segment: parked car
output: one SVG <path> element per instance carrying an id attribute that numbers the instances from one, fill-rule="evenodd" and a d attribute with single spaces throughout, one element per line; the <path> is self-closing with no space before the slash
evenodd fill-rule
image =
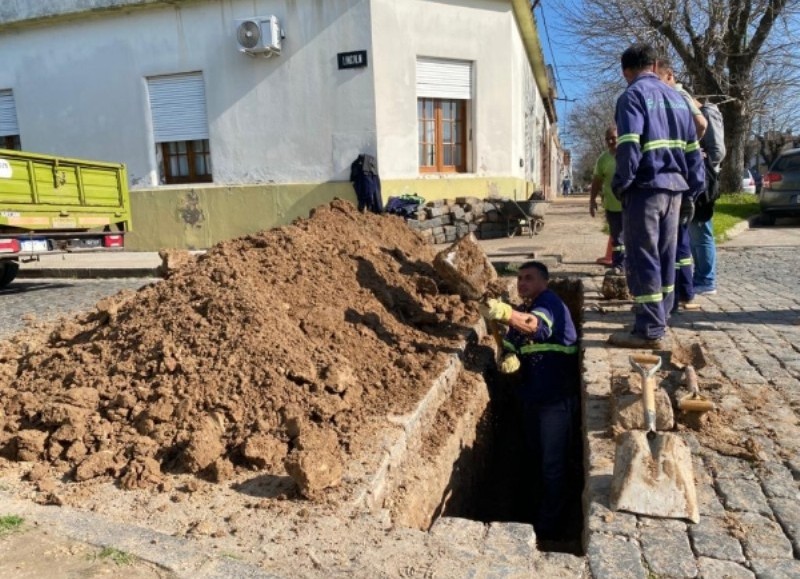
<path id="1" fill-rule="evenodd" d="M 783 151 L 773 163 L 763 178 L 763 187 L 759 198 L 762 222 L 767 225 L 774 225 L 776 217 L 787 216 L 800 216 L 800 148 Z"/>
<path id="2" fill-rule="evenodd" d="M 743 193 L 754 194 L 756 193 L 756 186 L 755 181 L 752 175 L 749 170 L 745 167 L 742 174 L 742 189 L 741 189 Z"/>

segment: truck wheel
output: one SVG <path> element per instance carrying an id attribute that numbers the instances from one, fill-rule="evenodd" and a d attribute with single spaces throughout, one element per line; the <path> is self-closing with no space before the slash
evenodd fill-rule
<path id="1" fill-rule="evenodd" d="M 19 269 L 19 264 L 14 261 L 4 261 L 0 263 L 0 289 L 2 289 L 9 285 L 16 277 Z"/>
<path id="2" fill-rule="evenodd" d="M 760 216 L 760 224 L 768 226 L 774 226 L 776 221 L 776 215 L 767 213 L 762 213 Z"/>

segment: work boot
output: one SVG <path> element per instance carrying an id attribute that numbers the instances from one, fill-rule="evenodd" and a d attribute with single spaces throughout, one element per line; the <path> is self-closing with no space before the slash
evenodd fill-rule
<path id="1" fill-rule="evenodd" d="M 701 305 L 697 303 L 692 300 L 688 301 L 683 301 L 679 302 L 679 309 L 686 311 L 695 311 L 701 309 Z"/>
<path id="2" fill-rule="evenodd" d="M 666 336 L 655 339 L 650 339 L 630 332 L 622 331 L 613 333 L 607 341 L 611 345 L 624 348 L 664 350 L 668 348 L 668 340 Z"/>

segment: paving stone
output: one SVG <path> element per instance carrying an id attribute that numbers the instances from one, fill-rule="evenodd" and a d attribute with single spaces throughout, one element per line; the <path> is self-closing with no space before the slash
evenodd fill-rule
<path id="1" fill-rule="evenodd" d="M 495 523 L 490 524 L 484 540 L 484 553 L 495 558 L 501 558 L 524 561 L 529 560 L 536 554 L 536 537 L 532 525 L 520 523 Z"/>
<path id="2" fill-rule="evenodd" d="M 746 560 L 739 540 L 730 533 L 727 526 L 719 519 L 707 517 L 701 518 L 700 523 L 689 526 L 689 531 L 695 551 L 698 555 L 715 559 L 742 562 Z"/>
<path id="3" fill-rule="evenodd" d="M 716 481 L 727 510 L 756 512 L 766 515 L 770 515 L 771 511 L 760 485 L 757 481 L 742 479 L 738 480 L 725 478 L 720 478 Z"/>
<path id="4" fill-rule="evenodd" d="M 751 571 L 739 564 L 729 561 L 721 561 L 716 559 L 705 557 L 698 557 L 698 565 L 701 579 L 755 579 L 755 575 Z"/>
<path id="5" fill-rule="evenodd" d="M 623 512 L 613 512 L 607 506 L 594 500 L 590 505 L 587 518 L 586 525 L 588 529 L 591 533 L 604 533 L 622 535 L 633 537 L 637 534 L 637 516 Z"/>
<path id="6" fill-rule="evenodd" d="M 696 487 L 697 497 L 699 510 L 701 517 L 722 517 L 726 515 L 725 509 L 716 493 L 716 491 L 712 484 L 697 482 Z M 699 471 L 695 469 L 696 474 Z"/>
<path id="7" fill-rule="evenodd" d="M 791 541 L 796 553 L 800 553 L 800 503 L 794 499 L 785 499 L 778 498 L 769 500 L 776 518 L 783 529 Z"/>
<path id="8" fill-rule="evenodd" d="M 682 577 L 692 578 L 697 576 L 698 571 L 690 545 L 685 531 L 675 531 L 667 529 L 651 528 L 641 529 L 640 539 L 643 553 L 649 569 L 657 576 Z"/>
<path id="9" fill-rule="evenodd" d="M 595 533 L 590 536 L 587 551 L 589 565 L 593 579 L 647 579 L 649 576 L 642 562 L 641 552 L 635 542 L 624 537 Z"/>
<path id="10" fill-rule="evenodd" d="M 756 476 L 748 461 L 715 453 L 706 459 L 706 463 L 714 475 L 717 479 L 752 480 L 756 480 Z"/>
<path id="11" fill-rule="evenodd" d="M 783 532 L 782 528 L 775 522 L 761 515 L 753 513 L 739 513 L 737 517 L 744 531 L 743 543 L 747 559 L 764 558 L 793 558 L 792 545 Z"/>
<path id="12" fill-rule="evenodd" d="M 786 559 L 771 560 L 767 559 L 755 559 L 751 561 L 751 566 L 759 579 L 797 579 L 800 575 L 800 561 L 796 560 Z"/>
<path id="13" fill-rule="evenodd" d="M 793 477 L 790 471 L 782 464 L 775 462 L 769 462 L 761 465 L 757 472 L 760 479 L 766 495 L 771 498 L 786 498 L 800 501 L 800 487 Z"/>
<path id="14" fill-rule="evenodd" d="M 466 519 L 454 517 L 439 517 L 430 530 L 430 534 L 434 537 L 447 540 L 450 543 L 458 546 L 470 552 L 479 553 L 486 531 L 486 527 L 483 523 Z"/>

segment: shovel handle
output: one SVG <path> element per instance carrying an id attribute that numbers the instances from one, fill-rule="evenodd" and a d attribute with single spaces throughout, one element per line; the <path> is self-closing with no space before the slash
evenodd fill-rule
<path id="1" fill-rule="evenodd" d="M 660 367 L 661 360 L 660 356 L 647 354 L 634 354 L 629 357 L 630 360 L 639 364 L 658 364 Z"/>
<path id="2" fill-rule="evenodd" d="M 643 379 L 642 390 L 642 399 L 644 410 L 644 416 L 648 439 L 656 435 L 656 415 L 655 392 L 655 380 L 653 376 L 648 376 Z"/>
<path id="3" fill-rule="evenodd" d="M 696 370 L 695 372 L 694 366 L 688 365 L 684 368 L 685 378 L 685 383 L 688 389 L 692 395 L 697 396 L 699 392 Z"/>

